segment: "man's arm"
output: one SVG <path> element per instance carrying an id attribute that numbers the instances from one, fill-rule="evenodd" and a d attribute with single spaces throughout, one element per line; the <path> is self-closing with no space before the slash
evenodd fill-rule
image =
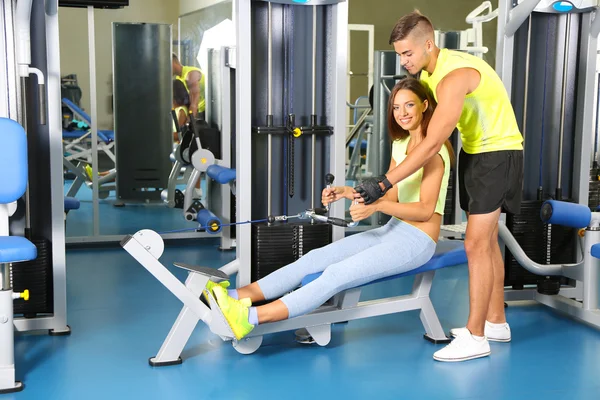
<path id="1" fill-rule="evenodd" d="M 479 73 L 472 69 L 461 68 L 449 73 L 437 86 L 437 93 L 438 103 L 428 127 L 426 138 L 414 148 L 400 164 L 390 171 L 384 177 L 392 186 L 411 175 L 425 165 L 434 155 L 438 153 L 445 141 L 449 138 L 456 126 L 462 113 L 465 96 L 478 86 L 479 80 Z M 377 193 L 377 189 L 385 190 L 385 183 L 380 181 L 373 182 L 376 178 L 370 178 L 361 183 L 357 190 L 368 205 L 380 197 Z"/>
<path id="2" fill-rule="evenodd" d="M 199 83 L 202 76 L 199 71 L 191 71 L 187 77 L 187 85 L 189 90 L 190 100 L 190 109 L 194 117 L 197 117 L 198 111 L 198 105 L 200 97 L 200 87 Z"/>
<path id="3" fill-rule="evenodd" d="M 462 113 L 465 97 L 469 92 L 469 77 L 464 75 L 470 75 L 470 71 L 461 69 L 452 72 L 445 77 L 437 86 L 437 93 L 438 103 L 428 127 L 427 131 L 427 135 L 420 144 L 415 147 L 399 165 L 387 174 L 387 178 L 391 184 L 395 184 L 411 175 L 425 165 L 432 157 L 438 153 L 446 140 L 450 137 L 458 122 Z"/>

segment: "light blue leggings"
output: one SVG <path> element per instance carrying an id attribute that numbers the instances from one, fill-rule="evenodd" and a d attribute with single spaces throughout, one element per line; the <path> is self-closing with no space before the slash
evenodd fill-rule
<path id="1" fill-rule="evenodd" d="M 411 225 L 392 217 L 387 224 L 379 228 L 352 235 L 323 247 L 311 251 L 293 263 L 282 268 L 257 281 L 260 288 L 267 300 L 275 299 L 297 288 L 306 275 L 324 271 L 320 277 L 281 298 L 288 309 L 290 318 L 305 314 L 317 308 L 338 292 L 389 276 L 403 273 L 421 266 L 434 255 L 436 244 L 428 235 Z"/>

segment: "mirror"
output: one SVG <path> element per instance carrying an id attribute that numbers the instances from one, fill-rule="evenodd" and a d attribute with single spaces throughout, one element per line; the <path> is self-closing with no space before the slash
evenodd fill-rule
<path id="1" fill-rule="evenodd" d="M 180 17 L 178 5 L 158 0 L 131 2 L 129 7 L 115 10 L 94 9 L 93 17 L 95 40 L 95 97 L 91 100 L 92 86 L 90 80 L 88 29 L 88 9 L 59 8 L 63 114 L 63 139 L 65 174 L 65 194 L 80 199 L 80 209 L 69 212 L 66 223 L 67 243 L 117 241 L 125 235 L 144 229 L 152 229 L 168 238 L 206 237 L 206 232 L 195 232 L 199 222 L 186 220 L 183 209 L 164 201 L 178 196 L 167 196 L 186 189 L 185 181 L 193 168 L 174 168 L 173 154 L 175 147 L 172 116 L 173 94 L 172 53 L 178 54 L 184 66 L 200 67 L 198 56 L 206 31 L 222 22 L 232 18 L 232 2 L 225 1 Z M 97 163 L 92 152 L 91 118 L 94 102 L 98 120 Z M 206 195 L 205 178 L 197 188 L 192 187 L 196 198 L 203 202 Z M 98 197 L 94 198 L 92 176 L 98 171 Z M 169 193 L 169 178 L 177 175 L 180 180 L 172 179 Z"/>

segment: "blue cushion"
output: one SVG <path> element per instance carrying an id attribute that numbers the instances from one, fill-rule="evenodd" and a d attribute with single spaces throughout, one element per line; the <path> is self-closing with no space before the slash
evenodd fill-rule
<path id="1" fill-rule="evenodd" d="M 79 209 L 80 207 L 80 202 L 77 198 L 71 197 L 65 197 L 64 202 L 64 209 L 65 211 Z"/>
<path id="2" fill-rule="evenodd" d="M 77 139 L 83 136 L 90 131 L 86 130 L 75 129 L 71 131 L 63 129 L 62 134 L 63 138 L 68 139 Z M 114 141 L 114 131 L 106 130 L 98 130 L 97 134 L 99 139 L 107 144 Z M 90 136 L 91 139 L 91 133 Z"/>
<path id="3" fill-rule="evenodd" d="M 467 257 L 464 248 L 464 242 L 457 240 L 439 240 L 436 249 L 434 256 L 426 263 L 420 267 L 404 273 L 387 277 L 370 282 L 370 284 L 412 275 L 424 272 L 467 263 Z M 301 283 L 302 285 L 306 285 L 319 277 L 323 273 L 321 272 L 305 276 Z"/>
<path id="4" fill-rule="evenodd" d="M 366 149 L 368 144 L 367 140 L 362 140 L 361 143 L 361 149 Z M 356 146 L 356 139 L 354 139 L 349 143 L 348 147 L 353 148 Z"/>
<path id="5" fill-rule="evenodd" d="M 225 184 L 228 183 L 236 178 L 236 173 L 235 169 L 228 168 L 214 164 L 209 166 L 206 171 L 208 176 L 216 181 L 221 184 Z"/>
<path id="6" fill-rule="evenodd" d="M 596 244 L 591 247 L 591 255 L 596 258 L 600 258 L 600 243 Z"/>
<path id="7" fill-rule="evenodd" d="M 34 244 L 24 237 L 16 236 L 2 236 L 0 239 L 0 263 L 9 263 L 33 260 L 37 257 L 37 249 Z"/>
<path id="8" fill-rule="evenodd" d="M 17 200 L 25 193 L 28 175 L 27 142 L 25 131 L 21 125 L 15 121 L 7 118 L 0 118 L 0 134 L 2 141 L 2 146 L 0 146 L 0 203 L 5 204 L 11 203 Z"/>
<path id="9" fill-rule="evenodd" d="M 84 111 L 67 98 L 63 98 L 62 103 L 72 110 L 75 113 L 79 114 L 80 118 L 89 126 L 91 127 L 91 117 Z M 98 137 L 107 144 L 114 141 L 114 131 L 106 130 L 98 130 Z M 65 130 L 63 130 L 63 137 L 76 138 L 83 135 L 83 133 L 81 133 L 77 136 L 65 136 Z M 84 132 L 86 131 L 79 131 Z"/>

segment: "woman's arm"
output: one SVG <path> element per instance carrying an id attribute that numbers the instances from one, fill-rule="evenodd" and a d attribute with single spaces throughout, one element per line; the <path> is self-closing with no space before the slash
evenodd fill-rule
<path id="1" fill-rule="evenodd" d="M 362 203 L 352 205 L 350 209 L 353 220 L 356 221 L 364 219 L 368 217 L 373 213 L 378 211 L 401 219 L 422 222 L 428 221 L 432 216 L 435 210 L 441 186 L 442 179 L 444 175 L 444 163 L 441 156 L 439 155 L 432 158 L 423 168 L 423 174 L 420 192 L 420 201 L 412 203 L 399 203 L 396 196 L 390 200 L 387 195 L 374 203 L 369 205 Z"/>

